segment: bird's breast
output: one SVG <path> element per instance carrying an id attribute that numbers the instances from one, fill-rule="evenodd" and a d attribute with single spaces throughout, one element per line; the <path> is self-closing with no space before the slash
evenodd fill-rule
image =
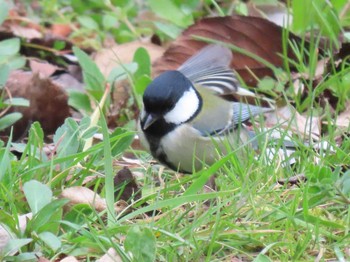
<path id="1" fill-rule="evenodd" d="M 242 131 L 238 133 L 234 132 L 219 136 L 211 136 L 203 137 L 199 131 L 189 124 L 184 124 L 173 127 L 162 136 L 158 136 L 150 132 L 141 132 L 140 137 L 142 143 L 151 153 L 155 158 L 172 169 L 175 170 L 186 173 L 192 173 L 196 171 L 200 171 L 205 165 L 212 165 L 218 160 L 221 155 L 226 154 L 228 150 L 236 148 L 242 141 Z"/>
<path id="2" fill-rule="evenodd" d="M 210 165 L 214 163 L 218 158 L 220 154 L 224 149 L 219 147 L 225 142 L 220 140 L 226 140 L 226 137 L 203 137 L 199 131 L 190 125 L 184 124 L 179 126 L 172 131 L 165 135 L 161 141 L 159 154 L 166 156 L 166 164 L 173 169 L 181 171 L 181 172 L 190 173 L 201 170 L 205 164 Z"/>

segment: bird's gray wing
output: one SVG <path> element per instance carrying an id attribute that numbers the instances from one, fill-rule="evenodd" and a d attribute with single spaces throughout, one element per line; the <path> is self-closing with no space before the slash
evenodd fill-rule
<path id="1" fill-rule="evenodd" d="M 234 72 L 230 67 L 230 65 L 232 58 L 232 53 L 230 49 L 220 45 L 208 45 L 202 49 L 196 54 L 190 58 L 181 66 L 177 69 L 182 73 L 194 84 L 198 84 L 198 88 L 205 88 L 210 90 L 217 95 L 222 95 L 235 93 L 250 96 L 254 96 L 254 93 L 240 87 L 240 84 Z"/>
<path id="2" fill-rule="evenodd" d="M 246 121 L 258 115 L 273 111 L 275 109 L 251 105 L 237 102 L 233 102 L 233 115 L 232 119 L 233 123 L 232 123 L 234 126 L 238 124 Z"/>
<path id="3" fill-rule="evenodd" d="M 234 71 L 229 67 L 232 59 L 232 53 L 230 49 L 220 45 L 208 45 L 186 61 L 178 70 L 186 76 L 190 80 L 201 95 L 203 100 L 203 106 L 200 114 L 192 121 L 192 125 L 204 135 L 211 135 L 224 133 L 234 129 L 238 124 L 247 120 L 255 116 L 272 110 L 273 109 L 255 106 L 237 102 L 229 102 L 220 97 L 220 95 L 230 94 L 234 93 L 239 95 L 248 96 L 255 96 L 255 94 L 241 87 Z M 216 96 L 213 98 L 213 94 Z M 211 99 L 206 98 L 211 97 Z"/>
<path id="4" fill-rule="evenodd" d="M 272 108 L 268 108 L 252 105 L 236 102 L 231 102 L 223 100 L 221 101 L 215 101 L 216 106 L 208 107 L 204 107 L 197 117 L 191 122 L 193 127 L 200 131 L 204 136 L 210 135 L 211 136 L 216 135 L 220 135 L 232 132 L 234 130 L 241 124 L 255 117 L 255 116 L 264 114 L 273 110 Z"/>
<path id="5" fill-rule="evenodd" d="M 220 129 L 218 129 L 214 130 L 210 135 L 220 135 L 229 133 L 236 129 L 240 124 L 245 122 L 253 118 L 258 115 L 263 115 L 263 114 L 271 111 L 275 109 L 251 105 L 237 102 L 235 102 L 231 104 L 233 104 L 233 109 L 232 107 L 233 113 L 231 119 L 231 121 L 226 123 L 227 124 Z"/>

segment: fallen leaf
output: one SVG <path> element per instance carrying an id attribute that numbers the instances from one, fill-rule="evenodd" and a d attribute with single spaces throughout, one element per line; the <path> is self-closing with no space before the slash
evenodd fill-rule
<path id="1" fill-rule="evenodd" d="M 30 19 L 26 15 L 26 7 L 24 6 L 20 7 L 16 4 L 9 12 L 7 19 L 0 25 L 0 32 L 5 32 L 10 33 L 14 36 L 21 37 L 28 40 L 36 38 L 43 38 L 43 32 L 42 34 L 43 29 L 40 25 Z"/>
<path id="2" fill-rule="evenodd" d="M 349 100 L 346 104 L 345 109 L 344 111 L 340 113 L 336 119 L 336 126 L 340 128 L 345 129 L 349 128 L 350 124 L 350 102 Z"/>
<path id="3" fill-rule="evenodd" d="M 42 38 L 43 36 L 43 34 L 36 29 L 28 27 L 25 27 L 18 24 L 13 24 L 9 25 L 9 30 L 16 36 L 21 37 L 25 39 L 29 39 Z"/>
<path id="4" fill-rule="evenodd" d="M 114 205 L 114 210 L 116 214 L 120 215 L 124 215 L 128 214 L 132 211 L 134 210 L 132 206 L 127 203 L 127 202 L 123 200 L 118 200 Z"/>
<path id="5" fill-rule="evenodd" d="M 184 31 L 180 37 L 176 41 L 171 44 L 162 57 L 155 62 L 153 67 L 155 76 L 167 70 L 172 70 L 177 68 L 190 57 L 199 50 L 203 48 L 207 43 L 194 39 L 194 36 L 198 36 L 212 39 L 235 45 L 236 46 L 263 59 L 276 67 L 284 67 L 284 61 L 280 54 L 284 54 L 282 39 L 283 29 L 270 21 L 256 17 L 235 16 L 215 17 L 201 19 Z M 253 58 L 247 56 L 236 51 L 233 51 L 233 58 L 231 62 L 231 68 L 237 72 L 248 86 L 257 86 L 257 78 L 268 76 L 274 77 L 273 71 L 265 65 Z M 292 49 L 289 47 L 287 51 L 287 57 L 292 60 L 298 61 Z M 301 39 L 289 32 L 289 40 L 299 44 Z"/>
<path id="6" fill-rule="evenodd" d="M 68 256 L 60 260 L 60 262 L 79 262 L 79 260 L 73 256 Z"/>
<path id="7" fill-rule="evenodd" d="M 19 71 L 19 70 L 11 73 L 6 85 L 12 97 L 20 97 L 28 99 L 30 103 L 30 107 L 12 107 L 7 113 L 15 112 L 19 112 L 23 114 L 23 118 L 14 124 L 13 129 L 13 136 L 15 140 L 25 136 L 30 126 L 35 121 L 39 121 L 44 131 L 45 135 L 52 134 L 56 131 L 57 128 L 63 124 L 65 119 L 70 116 L 70 109 L 68 105 L 68 97 L 65 91 L 60 87 L 54 84 L 50 78 L 42 77 L 38 74 L 33 74 L 30 72 Z M 2 136 L 8 134 L 9 129 L 2 132 Z"/>
<path id="8" fill-rule="evenodd" d="M 7 231 L 6 228 L 1 225 L 0 226 L 0 251 L 5 247 L 10 240 L 11 239 L 13 238 L 13 234 Z M 23 232 L 25 231 L 27 225 L 27 221 L 31 219 L 32 219 L 32 213 L 27 213 L 29 214 L 25 214 L 18 217 L 18 223 L 20 231 Z M 14 254 L 18 251 L 16 250 L 11 253 Z"/>
<path id="9" fill-rule="evenodd" d="M 69 199 L 69 203 L 68 203 L 64 206 L 65 211 L 70 210 L 71 207 L 77 204 L 87 204 L 99 212 L 100 212 L 106 209 L 106 204 L 105 199 L 101 198 L 97 193 L 85 187 L 77 186 L 73 187 L 72 187 L 64 189 L 61 193 L 59 197 Z"/>
<path id="10" fill-rule="evenodd" d="M 306 174 L 296 174 L 298 175 L 292 176 L 286 179 L 282 179 L 278 180 L 278 184 L 283 185 L 288 184 L 290 186 L 296 185 L 300 185 L 301 183 L 306 181 L 307 179 L 305 175 Z"/>
<path id="11" fill-rule="evenodd" d="M 101 257 L 101 258 L 95 261 L 99 262 L 121 262 L 123 261 L 119 255 L 114 248 L 109 248 L 106 254 Z"/>
<path id="12" fill-rule="evenodd" d="M 132 173 L 129 168 L 125 167 L 122 168 L 116 175 L 114 178 L 115 193 L 115 197 L 119 199 L 120 200 L 129 201 L 131 200 L 136 201 L 141 198 L 141 191 Z"/>
<path id="13" fill-rule="evenodd" d="M 71 34 L 72 30 L 71 25 L 67 24 L 52 24 L 50 28 L 50 31 L 52 35 L 64 38 L 68 37 Z"/>
<path id="14" fill-rule="evenodd" d="M 133 57 L 136 50 L 141 47 L 145 48 L 148 52 L 152 63 L 161 56 L 164 52 L 164 48 L 150 43 L 144 42 L 135 41 L 127 43 L 118 45 L 113 47 L 101 50 L 94 55 L 94 60 L 101 71 L 106 78 L 113 68 L 123 64 L 129 63 L 133 61 Z"/>
<path id="15" fill-rule="evenodd" d="M 277 126 L 300 136 L 305 139 L 307 139 L 311 137 L 316 140 L 319 140 L 321 130 L 320 127 L 321 123 L 319 117 L 313 116 L 312 117 L 299 114 L 293 107 L 289 106 L 285 106 L 277 109 L 276 111 L 264 114 L 266 115 L 265 125 L 270 128 Z"/>
<path id="16" fill-rule="evenodd" d="M 49 77 L 53 74 L 58 70 L 62 70 L 63 69 L 58 67 L 45 61 L 41 61 L 36 59 L 29 59 L 29 65 L 33 73 L 37 73 L 38 74 L 42 77 Z"/>
<path id="17" fill-rule="evenodd" d="M 284 27 L 288 28 L 289 24 L 290 26 L 292 22 L 292 15 L 288 14 L 288 10 L 286 6 L 282 4 L 257 4 L 250 2 L 248 3 L 247 4 L 248 10 L 248 14 L 251 16 L 266 18 L 270 21 L 282 27 Z"/>

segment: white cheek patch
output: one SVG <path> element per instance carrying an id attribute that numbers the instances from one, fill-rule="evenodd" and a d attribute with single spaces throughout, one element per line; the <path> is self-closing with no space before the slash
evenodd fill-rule
<path id="1" fill-rule="evenodd" d="M 196 112 L 197 111 L 199 106 L 200 106 L 200 101 L 194 89 L 190 87 L 190 90 L 186 91 L 176 104 L 176 106 L 164 116 L 164 118 L 168 123 L 179 124 L 183 123 L 190 119 Z"/>

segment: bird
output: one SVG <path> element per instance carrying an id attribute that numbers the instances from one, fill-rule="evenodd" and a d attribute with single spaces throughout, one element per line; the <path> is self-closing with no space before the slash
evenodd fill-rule
<path id="1" fill-rule="evenodd" d="M 229 67 L 233 56 L 231 50 L 224 45 L 216 44 L 210 44 L 200 50 L 186 61 L 176 70 L 165 71 L 155 78 L 146 88 L 143 95 L 143 104 L 138 125 L 140 141 L 153 157 L 166 166 L 176 171 L 184 173 L 193 173 L 202 169 L 207 165 L 211 165 L 218 160 L 220 153 L 228 153 L 228 143 L 231 149 L 237 147 L 250 140 L 256 135 L 243 124 L 259 115 L 269 112 L 274 108 L 250 104 L 235 100 L 231 101 L 227 99 L 227 95 L 255 96 L 253 92 L 242 87 L 235 72 Z"/>

